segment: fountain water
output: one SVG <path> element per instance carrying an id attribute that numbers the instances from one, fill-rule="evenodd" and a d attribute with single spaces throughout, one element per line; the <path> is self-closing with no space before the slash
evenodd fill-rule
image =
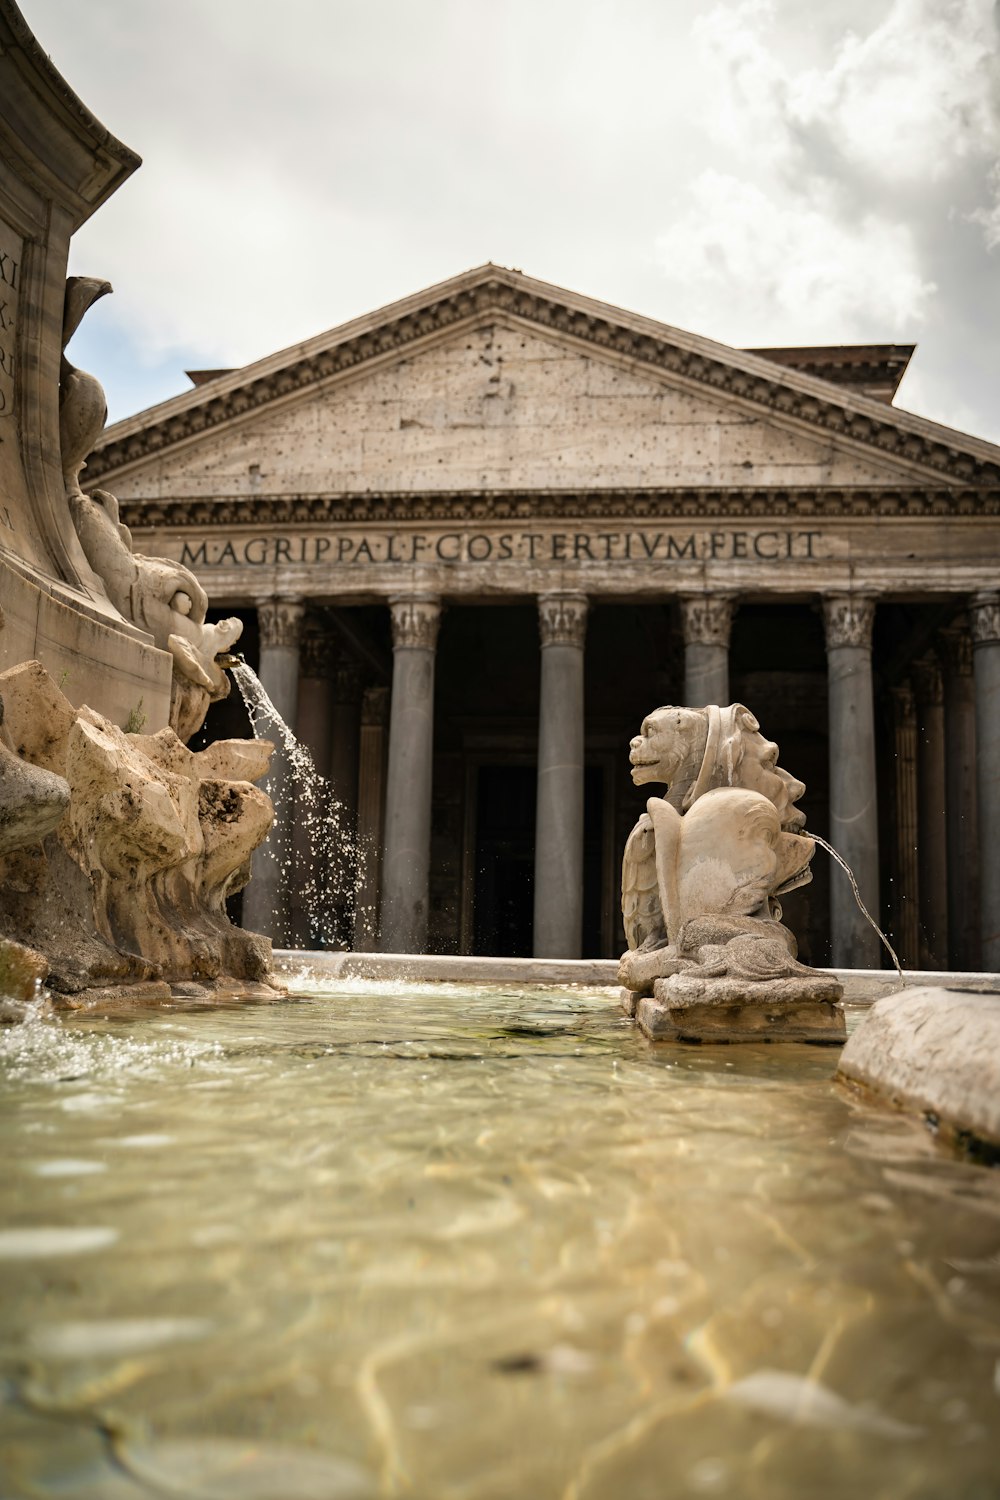
<path id="1" fill-rule="evenodd" d="M 256 739 L 278 738 L 288 774 L 283 783 L 272 787 L 275 815 L 269 846 L 285 878 L 304 860 L 307 878 L 300 882 L 303 906 L 309 928 L 310 948 L 349 947 L 357 918 L 365 911 L 358 905 L 364 864 L 370 852 L 365 841 L 352 830 L 348 813 L 331 784 L 317 769 L 308 749 L 299 741 L 274 704 L 256 673 L 240 655 L 226 659 L 247 709 L 253 733 Z M 304 847 L 295 841 L 296 828 L 305 835 Z"/>

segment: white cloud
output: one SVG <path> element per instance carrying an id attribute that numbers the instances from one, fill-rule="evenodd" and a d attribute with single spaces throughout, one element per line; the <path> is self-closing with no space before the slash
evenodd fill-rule
<path id="1" fill-rule="evenodd" d="M 717 93 L 708 121 L 717 139 L 759 170 L 781 165 L 787 172 L 818 167 L 817 137 L 823 138 L 828 166 L 849 163 L 888 183 L 945 178 L 963 158 L 994 155 L 1000 142 L 1000 64 L 992 0 L 893 0 L 886 15 L 865 36 L 846 30 L 822 66 L 796 66 L 787 43 L 786 19 L 777 0 L 739 0 L 716 6 L 692 27 L 704 68 L 714 77 Z"/>
<path id="2" fill-rule="evenodd" d="M 882 327 L 884 338 L 904 337 L 922 316 L 935 287 L 922 276 L 913 237 L 905 225 L 889 222 L 872 212 L 857 222 L 841 223 L 823 197 L 783 199 L 750 182 L 711 169 L 702 173 L 692 186 L 690 207 L 657 242 L 657 252 L 684 308 L 683 322 L 713 336 L 741 343 L 777 344 L 786 340 L 835 341 L 862 335 L 873 322 Z"/>
<path id="3" fill-rule="evenodd" d="M 886 180 L 942 180 L 965 158 L 995 151 L 1000 140 L 997 43 L 991 0 L 895 0 L 887 17 L 864 38 L 848 33 L 828 70 L 809 69 L 788 81 L 789 118 L 805 126 L 819 124 L 847 158 Z"/>

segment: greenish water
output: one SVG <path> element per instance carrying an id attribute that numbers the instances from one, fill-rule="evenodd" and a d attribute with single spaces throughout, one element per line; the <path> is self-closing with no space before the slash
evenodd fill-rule
<path id="1" fill-rule="evenodd" d="M 950 1160 L 920 1125 L 860 1105 L 831 1083 L 837 1052 L 806 1047 L 652 1048 L 618 1012 L 611 991 L 484 989 L 355 983 L 270 1006 L 41 1022 L 0 1034 L 3 1163 L 0 1244 L 3 1307 L 2 1495 L 97 1500 L 168 1496 L 294 1500 L 373 1495 L 449 1500 L 654 1500 L 703 1496 L 994 1500 L 1000 1493 L 1000 1173 Z"/>

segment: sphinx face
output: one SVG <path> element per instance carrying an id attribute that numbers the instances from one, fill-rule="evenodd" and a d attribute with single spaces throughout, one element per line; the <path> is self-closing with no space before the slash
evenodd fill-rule
<path id="1" fill-rule="evenodd" d="M 631 740 L 629 756 L 632 780 L 636 786 L 652 782 L 671 784 L 692 751 L 705 737 L 706 721 L 703 711 L 674 707 L 664 707 L 656 710 L 644 719 L 639 734 Z"/>
<path id="2" fill-rule="evenodd" d="M 777 765 L 778 746 L 758 731 L 745 736 L 738 784 L 766 796 L 776 808 L 782 828 L 796 832 L 805 826 L 805 814 L 794 808 L 794 803 L 805 793 L 805 786 Z"/>

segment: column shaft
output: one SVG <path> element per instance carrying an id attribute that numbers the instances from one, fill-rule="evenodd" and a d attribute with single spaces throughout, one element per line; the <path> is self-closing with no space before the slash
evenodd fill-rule
<path id="1" fill-rule="evenodd" d="M 308 827 L 298 808 L 292 830 L 292 858 L 288 881 L 290 945 L 311 950 L 327 941 L 326 913 L 315 909 L 323 903 L 318 894 L 328 886 L 327 867 L 333 851 L 323 846 L 324 841 L 317 829 Z M 335 648 L 331 638 L 314 628 L 303 633 L 300 651 L 300 668 L 296 736 L 309 753 L 318 773 L 324 776 L 330 752 L 331 722 L 331 675 L 335 658 Z M 316 894 L 309 898 L 309 888 Z"/>
<path id="2" fill-rule="evenodd" d="M 357 840 L 360 863 L 360 875 L 353 946 L 358 952 L 376 950 L 379 925 L 379 897 L 381 878 L 386 780 L 386 733 L 389 691 L 387 687 L 378 686 L 364 690 L 360 712 Z"/>
<path id="3" fill-rule="evenodd" d="M 830 788 L 830 842 L 851 867 L 866 905 L 877 921 L 879 901 L 878 841 L 871 638 L 875 607 L 874 600 L 856 595 L 835 595 L 823 599 L 828 661 Z M 850 885 L 842 871 L 835 867 L 831 876 L 831 922 L 832 962 L 835 967 L 876 968 L 880 963 L 880 941 L 856 905 Z"/>
<path id="4" fill-rule="evenodd" d="M 584 644 L 588 604 L 585 596 L 574 594 L 540 595 L 541 671 L 535 861 L 533 949 L 535 957 L 578 958 L 582 949 L 584 777 Z"/>
<path id="5" fill-rule="evenodd" d="M 948 922 L 944 699 L 940 664 L 931 653 L 912 665 L 917 714 L 917 751 L 918 851 L 921 966 L 926 969 L 945 969 L 948 962 Z"/>
<path id="6" fill-rule="evenodd" d="M 267 935 L 279 947 L 288 941 L 288 900 L 287 869 L 291 855 L 290 831 L 294 816 L 294 800 L 287 761 L 281 743 L 277 743 L 265 787 L 275 806 L 275 823 L 267 839 L 253 855 L 251 879 L 243 897 L 243 927 Z M 276 600 L 259 606 L 260 645 L 259 678 L 281 717 L 293 730 L 297 719 L 299 676 L 299 645 L 304 607 L 298 601 Z"/>
<path id="7" fill-rule="evenodd" d="M 945 660 L 944 687 L 948 877 L 948 898 L 949 968 L 961 970 L 977 970 L 980 966 L 980 859 L 976 788 L 976 731 L 972 641 L 966 616 L 940 633 Z"/>
<path id="8" fill-rule="evenodd" d="M 977 764 L 977 800 L 980 848 L 981 963 L 986 971 L 1000 971 L 1000 593 L 990 592 L 974 596 L 970 611 L 974 650 Z"/>
<path id="9" fill-rule="evenodd" d="M 917 850 L 916 714 L 912 689 L 908 682 L 892 689 L 894 726 L 895 772 L 895 876 L 892 907 L 893 942 L 903 966 L 919 968 L 919 882 Z"/>
<path id="10" fill-rule="evenodd" d="M 422 952 L 426 950 L 429 897 L 435 651 L 441 604 L 437 599 L 413 598 L 391 601 L 394 651 L 382 883 L 380 950 L 387 952 Z"/>
<path id="11" fill-rule="evenodd" d="M 730 595 L 682 595 L 680 600 L 685 646 L 685 671 L 684 704 L 690 707 L 702 707 L 715 704 L 725 707 L 729 702 L 729 651 L 734 604 Z"/>
<path id="12" fill-rule="evenodd" d="M 345 821 L 350 829 L 355 828 L 357 819 L 362 685 L 360 670 L 356 663 L 343 659 L 338 664 L 333 677 L 331 740 L 329 756 L 329 774 L 335 796 L 343 809 Z"/>

